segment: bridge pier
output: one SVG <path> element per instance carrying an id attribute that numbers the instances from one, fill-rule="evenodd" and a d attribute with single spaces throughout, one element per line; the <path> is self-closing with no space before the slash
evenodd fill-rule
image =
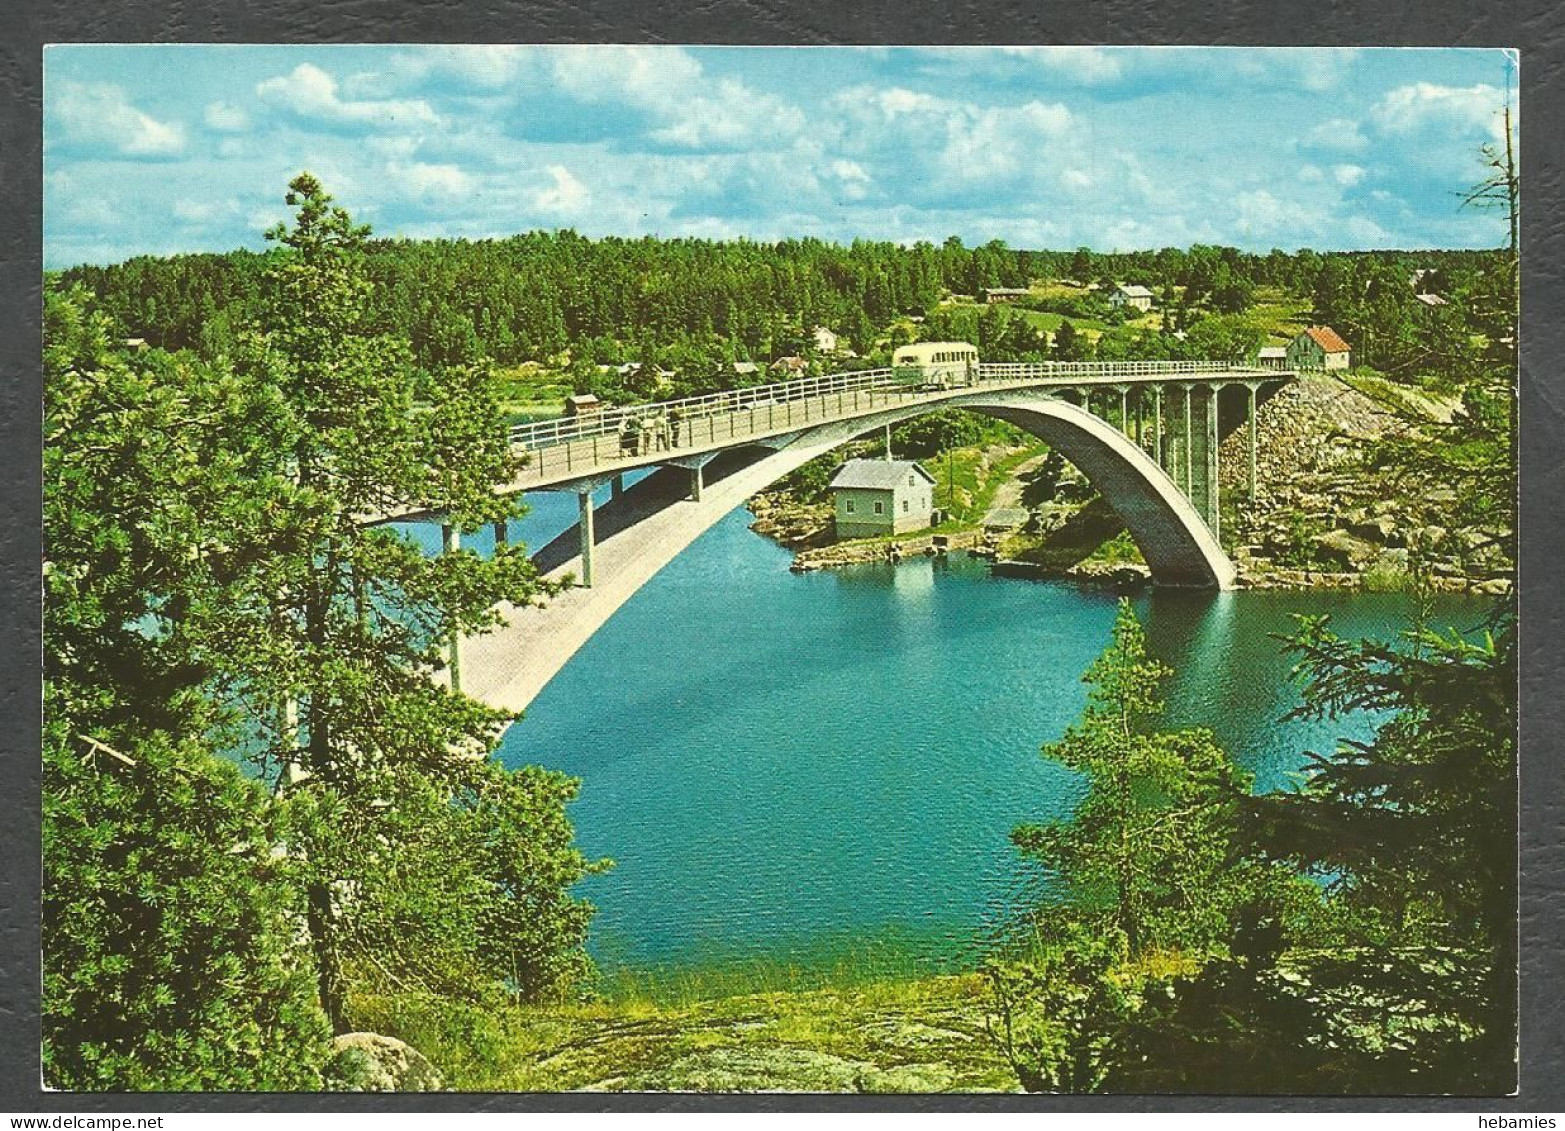
<path id="1" fill-rule="evenodd" d="M 504 520 L 499 520 L 493 523 L 493 539 L 496 549 L 508 544 L 508 523 Z"/>
<path id="2" fill-rule="evenodd" d="M 1156 463 L 1166 471 L 1168 466 L 1165 456 L 1165 430 L 1163 420 L 1164 415 L 1162 386 L 1158 385 L 1154 389 L 1153 422 L 1154 457 Z"/>
<path id="3" fill-rule="evenodd" d="M 1219 425 L 1218 414 L 1221 384 L 1213 383 L 1207 386 L 1208 391 L 1206 409 L 1205 431 L 1206 447 L 1205 456 L 1207 521 L 1215 539 L 1220 536 Z"/>
<path id="4" fill-rule="evenodd" d="M 460 631 L 453 631 L 447 645 L 451 687 L 453 691 L 461 691 L 461 655 L 462 643 Z M 460 533 L 457 527 L 448 521 L 442 523 L 442 554 L 456 553 L 460 548 Z"/>
<path id="5" fill-rule="evenodd" d="M 1193 445 L 1192 386 L 1188 384 L 1181 385 L 1184 395 L 1184 413 L 1183 442 L 1184 454 L 1183 487 L 1186 498 L 1193 500 Z"/>
<path id="6" fill-rule="evenodd" d="M 616 474 L 611 481 L 611 498 L 617 499 L 623 494 L 625 486 L 624 478 L 624 474 Z"/>
<path id="7" fill-rule="evenodd" d="M 594 528 L 594 505 L 591 485 L 586 489 L 578 491 L 579 511 L 579 530 L 582 567 L 580 585 L 586 588 L 592 588 L 594 577 L 594 568 L 593 557 L 595 541 Z"/>
<path id="8" fill-rule="evenodd" d="M 689 469 L 690 482 L 691 486 L 690 493 L 691 501 L 700 502 L 702 498 L 703 480 L 703 466 L 699 463 Z"/>
<path id="9" fill-rule="evenodd" d="M 1257 404 L 1258 382 L 1245 382 L 1248 391 L 1247 418 L 1248 495 L 1252 503 L 1257 497 L 1257 463 L 1258 441 Z"/>

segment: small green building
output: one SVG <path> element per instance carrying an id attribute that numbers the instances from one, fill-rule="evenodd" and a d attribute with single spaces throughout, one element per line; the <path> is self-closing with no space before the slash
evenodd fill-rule
<path id="1" fill-rule="evenodd" d="M 931 525 L 935 479 L 916 462 L 878 459 L 847 460 L 838 470 L 829 484 L 834 500 L 835 533 L 838 539 L 872 537 L 924 529 Z"/>

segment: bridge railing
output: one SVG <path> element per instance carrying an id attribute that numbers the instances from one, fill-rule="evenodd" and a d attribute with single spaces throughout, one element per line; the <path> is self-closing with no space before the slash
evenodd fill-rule
<path id="1" fill-rule="evenodd" d="M 577 416 L 513 425 L 508 433 L 511 443 L 533 451 L 579 440 L 618 436 L 639 429 L 643 421 L 659 418 L 695 433 L 694 421 L 740 412 L 749 412 L 838 394 L 887 391 L 907 395 L 947 391 L 943 389 L 925 389 L 896 380 L 891 369 L 877 369 L 818 376 L 665 401 L 619 407 Z M 1055 381 L 1065 384 L 1109 383 L 1123 379 L 1188 376 L 1219 373 L 1243 377 L 1251 371 L 1220 361 L 1118 361 L 1086 362 L 981 363 L 973 374 L 973 384 Z M 1253 370 L 1256 376 L 1276 377 L 1275 370 Z"/>
<path id="2" fill-rule="evenodd" d="M 747 387 L 698 396 L 627 406 L 576 416 L 511 426 L 510 441 L 531 450 L 595 436 L 620 435 L 627 423 L 637 428 L 642 421 L 658 417 L 682 423 L 705 417 L 772 406 L 831 394 L 894 387 L 891 369 L 882 368 L 842 374 L 826 375 L 772 384 Z"/>

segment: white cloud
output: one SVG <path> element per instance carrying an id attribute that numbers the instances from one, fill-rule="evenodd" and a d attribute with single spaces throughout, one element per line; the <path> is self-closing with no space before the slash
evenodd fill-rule
<path id="1" fill-rule="evenodd" d="M 655 110 L 668 110 L 694 91 L 702 76 L 701 64 L 683 48 L 651 46 L 598 46 L 574 45 L 550 50 L 547 56 L 555 83 L 575 98 L 586 102 L 625 101 Z"/>
<path id="2" fill-rule="evenodd" d="M 203 112 L 203 120 L 208 128 L 218 132 L 229 133 L 242 132 L 249 127 L 249 117 L 241 107 L 222 101 L 208 103 Z"/>
<path id="3" fill-rule="evenodd" d="M 177 219 L 188 224 L 199 226 L 209 225 L 220 220 L 239 215 L 242 211 L 239 201 L 233 198 L 214 200 L 182 198 L 175 201 L 171 208 L 172 215 Z"/>
<path id="4" fill-rule="evenodd" d="M 339 97 L 337 81 L 324 70 L 309 63 L 301 63 L 288 75 L 267 79 L 257 85 L 256 93 L 265 102 L 302 118 L 334 125 L 376 129 L 405 128 L 439 125 L 440 119 L 424 100 L 352 100 Z"/>
<path id="5" fill-rule="evenodd" d="M 387 174 L 389 180 L 407 194 L 416 197 L 441 197 L 464 196 L 473 191 L 474 185 L 472 178 L 459 167 L 453 164 L 416 163 L 388 165 Z"/>
<path id="6" fill-rule="evenodd" d="M 549 165 L 546 170 L 552 181 L 552 186 L 538 191 L 533 196 L 533 203 L 541 210 L 551 213 L 570 213 L 578 211 L 591 200 L 591 192 L 562 165 Z"/>
<path id="7" fill-rule="evenodd" d="M 121 156 L 143 158 L 173 157 L 184 149 L 184 129 L 177 123 L 159 121 L 129 104 L 122 88 L 107 84 L 90 84 L 66 81 L 50 92 L 53 115 L 67 141 L 106 148 Z"/>
<path id="8" fill-rule="evenodd" d="M 1498 88 L 1482 83 L 1469 87 L 1450 87 L 1427 82 L 1419 82 L 1398 87 L 1387 93 L 1371 111 L 1371 119 L 1380 130 L 1393 134 L 1406 134 L 1432 128 L 1487 136 L 1496 140 L 1503 138 L 1502 107 L 1504 96 Z"/>
<path id="9" fill-rule="evenodd" d="M 1358 247 L 1389 246 L 1393 243 L 1391 235 L 1372 220 L 1362 216 L 1353 216 L 1345 222 L 1344 229 L 1352 239 Z"/>
<path id="10" fill-rule="evenodd" d="M 396 84 L 418 83 L 432 76 L 454 81 L 460 86 L 483 91 L 499 91 L 536 74 L 540 66 L 540 54 L 549 49 L 514 45 L 445 45 L 411 48 L 392 57 L 388 75 L 376 72 L 356 74 L 344 80 L 344 91 L 356 97 L 386 97 Z"/>
<path id="11" fill-rule="evenodd" d="M 1075 168 L 1065 168 L 1060 175 L 1060 183 L 1069 189 L 1084 189 L 1091 186 L 1092 182 L 1091 176 L 1082 170 Z"/>
<path id="12" fill-rule="evenodd" d="M 1357 165 L 1344 163 L 1332 166 L 1332 175 L 1337 184 L 1344 187 L 1351 187 L 1357 185 L 1363 178 L 1365 174 L 1365 169 Z"/>
<path id="13" fill-rule="evenodd" d="M 1118 53 L 1099 47 L 1066 47 L 1011 48 L 1007 50 L 1036 60 L 1046 68 L 1087 84 L 1110 82 L 1119 78 L 1123 72 L 1121 57 Z"/>
<path id="14" fill-rule="evenodd" d="M 784 101 L 752 91 L 736 80 L 724 79 L 717 83 L 715 98 L 703 95 L 680 100 L 662 108 L 661 113 L 670 120 L 668 125 L 651 131 L 650 138 L 657 143 L 692 149 L 730 148 L 756 144 L 767 139 L 785 144 L 802 131 L 806 120 L 802 112 Z"/>
<path id="15" fill-rule="evenodd" d="M 1318 183 L 1324 180 L 1325 175 L 1322 169 L 1315 165 L 1307 163 L 1300 168 L 1298 177 L 1301 181 L 1309 183 Z"/>
<path id="16" fill-rule="evenodd" d="M 1358 123 L 1344 118 L 1334 118 L 1319 124 L 1309 131 L 1304 140 L 1310 147 L 1353 153 L 1363 152 L 1369 148 L 1369 140 L 1364 134 Z"/>

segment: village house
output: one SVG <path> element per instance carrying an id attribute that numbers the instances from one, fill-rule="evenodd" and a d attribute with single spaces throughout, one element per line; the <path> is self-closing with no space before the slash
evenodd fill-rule
<path id="1" fill-rule="evenodd" d="M 879 459 L 854 459 L 846 462 L 837 471 L 829 485 L 834 501 L 835 534 L 839 540 L 895 534 L 928 528 L 931 524 L 935 479 L 916 462 Z"/>
<path id="2" fill-rule="evenodd" d="M 1330 326 L 1311 326 L 1296 337 L 1287 348 L 1288 368 L 1299 370 L 1347 370 L 1351 364 L 1351 346 Z"/>
<path id="3" fill-rule="evenodd" d="M 733 373 L 740 377 L 749 377 L 753 376 L 759 372 L 759 367 L 756 363 L 749 361 L 734 361 L 731 367 Z"/>
<path id="4" fill-rule="evenodd" d="M 839 348 L 839 337 L 835 332 L 823 326 L 815 326 L 812 332 L 815 348 L 818 352 L 828 354 L 836 353 Z"/>
<path id="5" fill-rule="evenodd" d="M 1029 292 L 1027 288 L 1005 287 L 988 288 L 983 292 L 985 302 L 989 304 L 1014 302 L 1027 296 Z"/>
<path id="6" fill-rule="evenodd" d="M 573 395 L 566 398 L 565 403 L 566 416 L 573 418 L 594 417 L 600 414 L 604 406 L 600 399 L 596 395 L 588 393 Z"/>
<path id="7" fill-rule="evenodd" d="M 779 358 L 772 362 L 769 368 L 772 373 L 788 377 L 797 377 L 804 376 L 808 369 L 808 362 L 804 358 L 796 356 L 787 356 Z"/>
<path id="8" fill-rule="evenodd" d="M 1152 308 L 1154 296 L 1150 288 L 1137 284 L 1121 284 L 1116 286 L 1114 293 L 1109 298 L 1110 304 L 1115 307 L 1131 307 L 1139 311 L 1148 311 Z"/>

